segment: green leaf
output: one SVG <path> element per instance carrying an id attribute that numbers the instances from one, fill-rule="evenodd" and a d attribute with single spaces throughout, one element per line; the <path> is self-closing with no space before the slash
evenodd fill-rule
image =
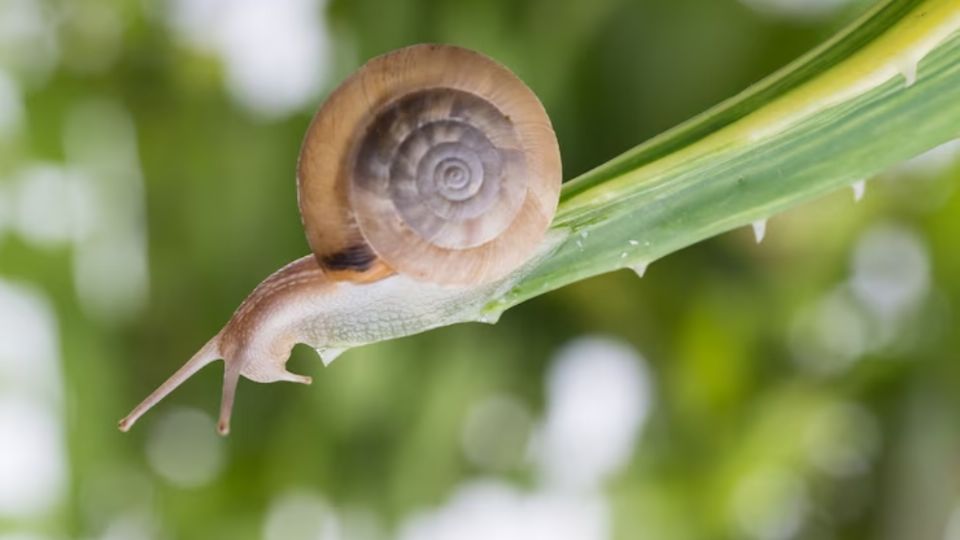
<path id="1" fill-rule="evenodd" d="M 491 299 L 483 310 L 490 319 L 514 304 L 581 279 L 630 266 L 641 272 L 651 262 L 703 239 L 761 220 L 838 188 L 864 180 L 894 164 L 960 136 L 960 4 L 954 0 L 896 0 L 884 2 L 817 49 L 730 100 L 565 184 L 557 216 L 539 257 L 515 275 L 513 287 Z"/>

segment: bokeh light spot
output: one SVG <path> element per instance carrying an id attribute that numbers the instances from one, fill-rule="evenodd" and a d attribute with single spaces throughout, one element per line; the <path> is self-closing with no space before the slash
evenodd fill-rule
<path id="1" fill-rule="evenodd" d="M 17 76 L 23 78 L 32 85 L 42 85 L 58 64 L 60 56 L 59 42 L 51 10 L 45 9 L 46 3 L 33 0 L 0 0 L 0 65 L 8 66 Z"/>
<path id="2" fill-rule="evenodd" d="M 768 467 L 753 471 L 742 479 L 735 490 L 733 502 L 736 521 L 745 535 L 758 540 L 786 540 L 792 537 L 799 531 L 809 510 L 808 494 L 801 478 L 791 471 L 780 468 Z"/>
<path id="3" fill-rule="evenodd" d="M 34 399 L 8 393 L 0 397 L 0 455 L 0 517 L 32 517 L 49 511 L 60 501 L 66 486 L 66 474 L 67 468 L 61 421 L 59 417 L 50 406 Z"/>
<path id="4" fill-rule="evenodd" d="M 54 403 L 59 402 L 61 387 L 59 340 L 57 322 L 52 308 L 41 293 L 29 287 L 0 279 L 0 388 L 7 386 L 26 391 L 37 397 L 44 396 Z"/>
<path id="5" fill-rule="evenodd" d="M 340 522 L 337 516 L 323 498 L 316 494 L 306 491 L 291 491 L 280 496 L 271 503 L 264 523 L 263 538 L 267 540 L 334 540 L 347 539 L 342 535 Z"/>
<path id="6" fill-rule="evenodd" d="M 589 495 L 576 495 L 553 492 L 524 493 L 502 482 L 490 480 L 465 483 L 444 506 L 433 511 L 412 515 L 404 524 L 398 536 L 399 540 L 522 540 L 539 539 L 562 540 L 605 540 L 611 537 L 610 517 L 602 498 Z"/>
<path id="7" fill-rule="evenodd" d="M 322 21 L 323 3 L 316 0 L 279 0 L 268 2 L 256 0 L 174 0 L 170 5 L 169 22 L 187 46 L 215 53 L 219 56 L 226 69 L 226 83 L 230 93 L 239 103 L 253 112 L 268 118 L 282 117 L 312 103 L 328 76 L 330 48 L 328 35 Z"/>
<path id="8" fill-rule="evenodd" d="M 464 425 L 462 435 L 462 445 L 466 457 L 477 466 L 497 471 L 509 470 L 520 465 L 523 459 L 532 424 L 530 413 L 520 402 L 510 396 L 491 396 L 471 407 Z"/>
<path id="9" fill-rule="evenodd" d="M 547 377 L 548 406 L 546 419 L 537 442 L 545 480 L 563 485 L 586 487 L 602 481 L 608 475 L 622 468 L 629 460 L 641 427 L 647 417 L 651 401 L 651 384 L 642 358 L 626 343 L 603 337 L 585 337 L 572 341 L 558 352 Z"/>
<path id="10" fill-rule="evenodd" d="M 146 450 L 148 461 L 152 469 L 169 483 L 182 488 L 193 488 L 205 485 L 214 480 L 220 473 L 224 463 L 224 448 L 222 438 L 216 434 L 214 421 L 206 413 L 195 409 L 181 408 L 168 412 L 156 422 L 148 438 Z"/>
<path id="11" fill-rule="evenodd" d="M 21 170 L 17 176 L 16 228 L 21 236 L 35 246 L 48 249 L 57 247 L 72 240 L 74 231 L 73 210 L 72 203 L 77 185 L 74 176 L 75 172 L 56 165 L 43 163 L 30 166 Z"/>
<path id="12" fill-rule="evenodd" d="M 742 3 L 760 13 L 773 17 L 798 20 L 813 20 L 828 17 L 850 4 L 854 0 L 741 0 Z"/>
<path id="13" fill-rule="evenodd" d="M 852 290 L 860 301 L 872 311 L 878 318 L 887 319 L 903 315 L 916 306 L 927 294 L 930 284 L 930 266 L 926 249 L 921 239 L 909 230 L 893 224 L 882 224 L 874 226 L 865 232 L 857 244 L 853 256 L 853 275 L 850 282 Z"/>
<path id="14" fill-rule="evenodd" d="M 867 472 L 880 447 L 880 429 L 871 413 L 858 404 L 845 402 L 838 402 L 825 407 L 815 412 L 806 433 L 806 442 L 809 458 L 815 466 L 825 473 L 835 477 L 849 477 Z"/>
<path id="15" fill-rule="evenodd" d="M 827 375 L 836 374 L 847 369 L 864 354 L 867 349 L 870 331 L 869 324 L 863 312 L 845 286 L 840 286 L 829 292 L 812 305 L 800 311 L 792 327 L 790 343 L 794 359 L 803 367 L 815 373 Z"/>

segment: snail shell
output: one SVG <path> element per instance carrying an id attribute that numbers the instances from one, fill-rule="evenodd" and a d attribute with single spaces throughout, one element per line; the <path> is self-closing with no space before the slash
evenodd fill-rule
<path id="1" fill-rule="evenodd" d="M 505 67 L 478 53 L 454 46 L 415 45 L 373 59 L 336 89 L 316 114 L 305 137 L 298 166 L 298 190 L 300 211 L 309 243 L 320 265 L 331 271 L 366 271 L 381 263 L 391 272 L 399 272 L 418 280 L 451 285 L 479 284 L 496 280 L 525 262 L 544 234 L 555 212 L 561 183 L 561 168 L 558 144 L 546 111 L 531 90 Z"/>

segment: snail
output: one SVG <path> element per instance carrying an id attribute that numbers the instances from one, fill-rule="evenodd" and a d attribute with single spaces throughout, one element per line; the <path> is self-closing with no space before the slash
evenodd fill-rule
<path id="1" fill-rule="evenodd" d="M 325 352 L 420 332 L 475 311 L 478 289 L 502 287 L 510 273 L 531 259 L 542 242 L 557 207 L 561 182 L 559 147 L 549 118 L 535 94 L 506 67 L 474 51 L 447 45 L 413 45 L 372 59 L 334 90 L 315 115 L 302 142 L 297 169 L 299 210 L 312 253 L 277 270 L 254 289 L 219 333 L 118 424 L 125 432 L 148 410 L 208 363 L 222 358 L 225 363 L 218 432 L 227 434 L 239 376 L 258 382 L 285 381 L 310 384 L 310 377 L 289 373 L 284 366 L 295 343 L 305 343 L 319 350 L 323 359 Z"/>

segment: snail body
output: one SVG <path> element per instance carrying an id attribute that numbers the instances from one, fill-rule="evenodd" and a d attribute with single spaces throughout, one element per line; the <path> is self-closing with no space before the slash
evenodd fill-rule
<path id="1" fill-rule="evenodd" d="M 310 378 L 288 372 L 284 366 L 295 343 L 306 343 L 322 353 L 411 334 L 454 321 L 475 320 L 480 310 L 480 291 L 508 286 L 510 274 L 542 250 L 544 236 L 555 211 L 561 180 L 559 151 L 550 121 L 536 96 L 508 69 L 475 52 L 453 46 L 415 45 L 372 59 L 334 91 L 315 116 L 307 132 L 298 163 L 298 200 L 311 253 L 281 268 L 256 287 L 223 328 L 182 367 L 119 423 L 124 432 L 144 413 L 202 367 L 222 357 L 226 365 L 218 431 L 227 434 L 236 386 L 241 375 L 257 382 L 289 381 L 310 384 Z"/>

